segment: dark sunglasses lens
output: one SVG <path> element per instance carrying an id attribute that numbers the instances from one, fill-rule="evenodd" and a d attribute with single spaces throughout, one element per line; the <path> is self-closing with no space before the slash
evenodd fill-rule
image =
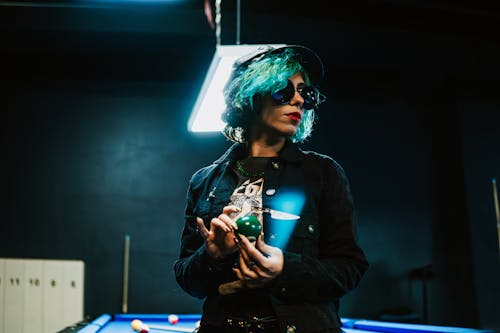
<path id="1" fill-rule="evenodd" d="M 307 110 L 312 109 L 316 107 L 318 101 L 318 97 L 317 92 L 313 87 L 309 86 L 310 87 L 304 87 L 300 93 L 303 99 L 304 99 L 303 108 Z"/>
<path id="2" fill-rule="evenodd" d="M 288 81 L 288 83 L 286 87 L 272 94 L 272 98 L 279 104 L 282 105 L 289 103 L 295 93 L 295 89 L 292 83 L 293 82 Z"/>
<path id="3" fill-rule="evenodd" d="M 299 92 L 303 99 L 304 99 L 303 108 L 307 110 L 315 108 L 318 103 L 319 98 L 318 93 L 315 88 L 311 86 L 307 86 L 300 89 L 299 88 Z M 272 98 L 274 99 L 277 104 L 281 105 L 288 104 L 293 97 L 295 93 L 295 89 L 292 82 L 288 80 L 288 83 L 286 87 L 272 94 Z"/>

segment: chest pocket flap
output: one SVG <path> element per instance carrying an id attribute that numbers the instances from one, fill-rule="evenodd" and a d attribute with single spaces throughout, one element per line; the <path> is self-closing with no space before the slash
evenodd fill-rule
<path id="1" fill-rule="evenodd" d="M 319 229 L 318 225 L 311 222 L 315 220 L 308 219 L 304 216 L 299 220 L 297 221 L 295 226 L 293 230 L 286 241 L 286 246 L 285 244 L 280 248 L 284 248 L 288 251 L 314 257 L 317 256 L 318 251 Z M 286 223 L 290 223 L 289 221 Z"/>

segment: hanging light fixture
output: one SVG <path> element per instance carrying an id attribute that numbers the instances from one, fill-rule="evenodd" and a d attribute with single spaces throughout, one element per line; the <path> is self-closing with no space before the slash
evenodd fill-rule
<path id="1" fill-rule="evenodd" d="M 240 45 L 240 0 L 237 1 L 236 40 L 236 45 L 221 45 L 221 41 L 220 34 L 221 30 L 220 25 L 221 17 L 220 8 L 221 0 L 216 0 L 215 33 L 216 31 L 216 49 L 206 76 L 190 117 L 188 123 L 188 130 L 192 132 L 217 132 L 222 130 L 224 124 L 221 119 L 221 115 L 225 108 L 225 103 L 223 95 L 223 88 L 229 78 L 233 65 L 236 59 L 253 51 L 260 47 L 269 45 L 275 47 L 282 47 L 286 44 L 246 44 Z"/>
<path id="2" fill-rule="evenodd" d="M 223 88 L 229 78 L 233 64 L 238 58 L 255 50 L 264 45 L 258 44 L 250 45 L 217 45 L 216 50 L 196 102 L 188 124 L 189 130 L 193 132 L 209 132 L 222 130 L 224 124 L 221 119 L 221 115 L 225 108 L 225 103 L 223 95 Z M 284 44 L 273 44 L 270 46 L 278 47 L 285 46 Z"/>

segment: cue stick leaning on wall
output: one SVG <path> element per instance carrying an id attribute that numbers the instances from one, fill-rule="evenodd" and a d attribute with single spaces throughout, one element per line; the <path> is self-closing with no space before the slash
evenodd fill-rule
<path id="1" fill-rule="evenodd" d="M 493 197 L 495 210 L 496 219 L 497 231 L 499 247 L 499 252 L 500 250 L 500 210 L 499 206 L 497 189 L 496 180 L 495 178 L 492 178 L 493 193 Z"/>
<path id="2" fill-rule="evenodd" d="M 127 314 L 128 310 L 128 290 L 129 272 L 130 250 L 130 237 L 129 235 L 125 235 L 124 242 L 124 256 L 123 279 L 123 283 L 122 306 L 122 312 Z"/>

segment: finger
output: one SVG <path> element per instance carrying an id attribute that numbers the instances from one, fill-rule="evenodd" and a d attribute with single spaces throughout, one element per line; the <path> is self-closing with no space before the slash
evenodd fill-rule
<path id="1" fill-rule="evenodd" d="M 253 262 L 255 263 L 260 260 L 251 253 L 257 254 L 260 254 L 258 250 L 255 248 L 254 243 L 250 242 L 246 236 L 236 233 L 235 232 L 236 237 L 238 240 L 238 246 L 240 250 L 240 254 L 248 265 L 251 266 L 249 262 Z"/>
<path id="2" fill-rule="evenodd" d="M 205 240 L 208 237 L 209 233 L 208 229 L 205 227 L 203 219 L 202 219 L 199 217 L 196 218 L 196 219 L 198 226 L 198 230 Z"/>
<path id="3" fill-rule="evenodd" d="M 239 266 L 242 270 L 243 274 L 253 279 L 257 279 L 261 280 L 261 279 L 270 277 L 266 269 L 266 262 L 260 261 L 256 259 L 249 256 L 245 249 L 240 247 L 240 251 Z M 266 258 L 263 260 L 267 260 Z"/>
<path id="4" fill-rule="evenodd" d="M 242 259 L 246 262 L 248 262 L 252 261 L 252 259 L 249 255 L 245 247 L 243 247 L 241 241 L 241 237 L 236 236 L 238 240 L 237 245 L 240 250 L 240 258 L 244 258 Z"/>
<path id="5" fill-rule="evenodd" d="M 253 258 L 256 262 L 263 263 L 266 259 L 268 256 L 265 255 L 252 244 L 253 243 L 248 240 L 248 238 L 241 234 L 240 238 L 240 242 L 242 246 L 246 251 L 249 257 Z"/>
<path id="6" fill-rule="evenodd" d="M 234 230 L 238 229 L 237 228 L 235 221 L 234 222 L 235 218 L 241 210 L 239 207 L 232 205 L 224 206 L 221 216 L 227 216 L 227 218 L 223 218 L 226 223 Z"/>
<path id="7" fill-rule="evenodd" d="M 232 219 L 226 214 L 220 214 L 218 218 L 224 223 L 232 230 L 235 229 L 235 224 L 234 224 Z"/>
<path id="8" fill-rule="evenodd" d="M 218 218 L 213 218 L 211 221 L 211 231 L 214 231 L 215 228 L 218 228 L 226 232 L 229 232 L 233 230 L 222 221 Z"/>
<path id="9" fill-rule="evenodd" d="M 268 245 L 264 242 L 262 235 L 263 234 L 259 235 L 255 244 L 255 246 L 265 257 L 269 257 L 270 255 L 276 251 L 276 248 Z"/>
<path id="10" fill-rule="evenodd" d="M 239 268 L 233 268 L 234 272 L 238 278 L 238 279 L 253 283 L 256 282 L 260 285 L 267 282 L 271 280 L 271 276 L 265 272 L 259 267 L 256 264 L 250 271 L 244 262 L 239 264 Z"/>
<path id="11" fill-rule="evenodd" d="M 271 278 L 271 276 L 267 270 L 265 266 L 266 266 L 266 262 L 260 262 L 256 260 L 244 261 L 244 260 L 240 258 L 240 267 L 244 275 L 257 280 L 262 280 Z"/>
<path id="12" fill-rule="evenodd" d="M 235 273 L 239 280 L 246 281 L 248 281 L 252 279 L 252 278 L 245 274 L 241 267 L 241 266 L 238 268 L 232 268 L 233 272 Z"/>
<path id="13" fill-rule="evenodd" d="M 255 261 L 251 261 L 247 262 L 240 256 L 239 268 L 241 272 L 243 277 L 246 279 L 258 279 L 260 278 L 258 274 L 252 269 L 256 268 L 255 269 L 257 268 Z"/>
<path id="14" fill-rule="evenodd" d="M 229 205 L 224 207 L 222 213 L 227 215 L 231 215 L 229 214 L 239 212 L 242 210 L 238 207 L 233 205 Z"/>
<path id="15" fill-rule="evenodd" d="M 233 272 L 235 273 L 239 280 L 244 280 L 245 278 L 242 273 L 240 269 L 238 268 L 232 268 Z"/>

